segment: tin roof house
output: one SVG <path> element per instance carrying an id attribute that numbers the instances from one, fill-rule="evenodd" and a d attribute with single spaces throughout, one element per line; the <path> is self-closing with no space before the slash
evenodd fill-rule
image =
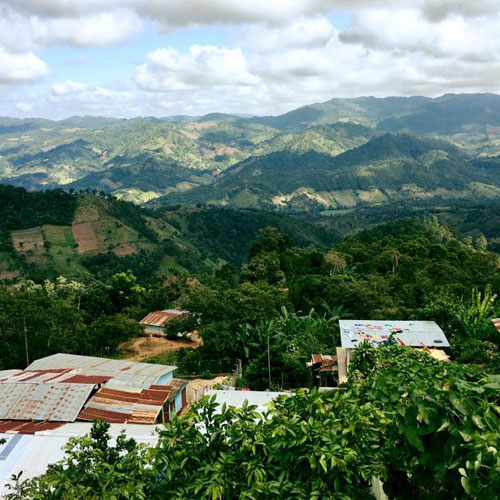
<path id="1" fill-rule="evenodd" d="M 162 337 L 165 337 L 165 327 L 169 321 L 188 315 L 188 311 L 176 308 L 159 311 L 151 312 L 139 322 L 144 328 L 144 334 Z"/>
<path id="2" fill-rule="evenodd" d="M 339 385 L 347 380 L 347 374 L 353 350 L 360 345 L 367 342 L 375 347 L 387 344 L 392 340 L 406 346 L 423 349 L 436 359 L 443 361 L 450 360 L 443 349 L 449 347 L 449 343 L 443 330 L 433 321 L 403 321 L 381 320 L 339 320 L 341 339 L 341 347 L 337 347 L 338 381 Z"/>
<path id="3" fill-rule="evenodd" d="M 187 380 L 173 378 L 173 373 L 176 367 L 161 365 L 65 354 L 60 353 L 34 361 L 26 370 L 10 370 L 0 371 L 0 429 L 17 431 L 50 423 L 60 424 L 78 421 L 90 421 L 98 419 L 111 423 L 154 424 L 168 421 L 173 413 L 180 413 L 187 405 Z"/>
<path id="4" fill-rule="evenodd" d="M 170 366 L 65 354 L 60 353 L 37 360 L 23 370 L 0 370 L 0 440 L 7 441 L 0 445 L 0 498 L 7 490 L 7 484 L 12 474 L 23 470 L 24 477 L 31 477 L 44 472 L 48 465 L 63 457 L 62 448 L 71 436 L 83 436 L 89 432 L 92 421 L 97 419 L 111 424 L 114 436 L 124 429 L 128 436 L 137 437 L 141 443 L 153 444 L 158 438 L 155 432 L 157 424 L 169 421 L 174 413 L 181 413 L 187 406 L 187 381 L 172 377 L 176 366 Z"/>

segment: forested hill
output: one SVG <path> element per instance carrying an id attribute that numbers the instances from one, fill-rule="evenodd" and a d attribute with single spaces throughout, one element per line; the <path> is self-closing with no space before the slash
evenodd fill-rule
<path id="1" fill-rule="evenodd" d="M 335 209 L 346 209 L 358 206 L 386 204 L 405 199 L 480 199 L 500 197 L 500 163 L 497 158 L 476 160 L 463 150 L 443 140 L 406 133 L 387 133 L 375 137 L 361 145 L 336 156 L 312 151 L 306 152 L 282 151 L 247 159 L 223 172 L 212 184 L 187 191 L 174 193 L 156 200 L 153 204 L 178 202 L 190 205 L 201 202 L 216 205 L 264 207 L 299 212 L 316 212 Z"/>
<path id="2" fill-rule="evenodd" d="M 220 203 L 219 195 L 225 195 L 223 202 L 235 207 L 268 206 L 302 211 L 384 203 L 393 196 L 420 195 L 420 185 L 401 164 L 401 132 L 412 134 L 423 143 L 411 145 L 416 150 L 425 149 L 415 163 L 427 180 L 425 189 L 433 196 L 445 189 L 444 196 L 474 199 L 498 196 L 497 183 L 484 180 L 485 162 L 497 162 L 500 152 L 500 96 L 492 94 L 450 94 L 437 98 L 409 97 L 338 99 L 303 107 L 280 116 L 245 118 L 217 113 L 199 117 L 185 117 L 118 119 L 91 117 L 75 117 L 60 121 L 0 118 L 0 182 L 24 187 L 31 190 L 61 187 L 67 190 L 96 190 L 138 203 L 146 203 L 164 196 L 165 203 L 170 204 L 177 200 L 190 205 L 199 196 L 204 200 Z M 224 190 L 225 183 L 230 183 L 229 172 L 250 162 L 264 168 L 272 161 L 279 162 L 291 163 L 290 170 L 304 167 L 300 179 L 293 171 L 294 182 L 287 184 L 288 171 L 280 172 L 283 184 L 261 185 L 262 178 L 246 179 L 247 188 Z M 359 188 L 333 183 L 325 195 L 308 182 L 309 166 L 303 164 L 302 157 L 338 169 L 338 162 L 329 163 L 341 155 L 341 162 L 357 159 L 353 179 L 361 178 Z M 441 173 L 439 160 L 445 157 L 461 171 L 464 158 L 468 161 L 469 187 L 459 184 L 455 190 L 442 185 L 435 177 Z M 372 163 L 358 156 L 360 150 L 376 154 L 376 168 L 385 171 L 385 176 L 373 175 Z M 407 163 L 415 159 L 411 154 L 405 156 Z M 424 174 L 429 166 L 432 171 L 430 177 Z M 344 153 L 358 151 L 350 158 Z M 450 176 L 446 169 L 440 177 Z M 271 196 L 277 190 L 280 197 Z M 295 191 L 289 192 L 292 183 Z"/>
<path id="3" fill-rule="evenodd" d="M 22 275 L 39 279 L 61 275 L 73 275 L 89 272 L 105 275 L 124 270 L 133 270 L 140 279 L 163 275 L 173 270 L 186 270 L 192 272 L 212 271 L 225 263 L 239 265 L 246 260 L 251 245 L 261 228 L 272 226 L 289 235 L 296 244 L 304 246 L 311 245 L 326 247 L 336 240 L 336 234 L 313 224 L 272 213 L 249 210 L 234 210 L 219 208 L 166 208 L 156 211 L 143 209 L 131 203 L 107 196 L 69 194 L 61 190 L 28 193 L 25 189 L 0 185 L 0 279 L 13 279 Z"/>

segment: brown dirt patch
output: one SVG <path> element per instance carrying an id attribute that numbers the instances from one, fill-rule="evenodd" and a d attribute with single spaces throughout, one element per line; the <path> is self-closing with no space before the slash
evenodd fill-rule
<path id="1" fill-rule="evenodd" d="M 132 243 L 122 243 L 117 247 L 113 249 L 113 253 L 119 257 L 121 257 L 133 254 L 137 252 L 137 250 L 136 246 Z"/>
<path id="2" fill-rule="evenodd" d="M 195 334 L 193 334 L 193 341 L 190 342 L 182 339 L 176 340 L 170 340 L 165 338 L 153 337 L 138 337 L 124 343 L 119 346 L 119 351 L 125 354 L 124 359 L 131 361 L 140 361 L 161 354 L 178 350 L 182 348 L 198 348 L 201 344 L 201 339 Z"/>
<path id="3" fill-rule="evenodd" d="M 81 254 L 92 251 L 96 251 L 98 248 L 98 242 L 94 232 L 93 226 L 91 222 L 83 222 L 85 223 L 73 224 L 72 227 L 72 233 L 75 240 L 78 245 L 78 253 Z"/>
<path id="4" fill-rule="evenodd" d="M 38 254 L 44 253 L 44 239 L 43 234 L 40 228 L 33 228 L 33 229 L 16 232 L 12 232 L 11 235 L 13 243 L 15 250 L 21 253 L 32 252 Z"/>

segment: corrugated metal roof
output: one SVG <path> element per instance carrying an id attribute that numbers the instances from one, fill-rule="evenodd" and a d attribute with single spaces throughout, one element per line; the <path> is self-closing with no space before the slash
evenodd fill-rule
<path id="1" fill-rule="evenodd" d="M 32 370 L 71 369 L 78 369 L 79 375 L 106 376 L 110 376 L 114 379 L 140 386 L 147 387 L 157 382 L 162 376 L 175 370 L 178 367 L 155 364 L 133 362 L 129 361 L 77 355 L 59 353 L 37 360 L 29 365 L 27 369 Z"/>
<path id="2" fill-rule="evenodd" d="M 1 382 L 0 387 L 0 420 L 22 420 L 45 421 L 74 422 L 78 414 L 85 403 L 94 387 L 94 384 L 70 384 L 58 383 L 54 384 L 42 383 L 17 383 Z"/>
<path id="3" fill-rule="evenodd" d="M 495 327 L 496 327 L 499 332 L 500 332 L 500 318 L 495 318 L 497 319 L 492 319 L 492 322 Z"/>
<path id="4" fill-rule="evenodd" d="M 101 384 L 111 379 L 111 376 L 105 376 L 101 375 L 97 376 L 87 375 L 80 375 L 78 369 L 51 369 L 49 370 L 17 370 L 10 374 L 6 374 L 0 373 L 0 383 L 59 383 L 97 384 Z"/>
<path id="5" fill-rule="evenodd" d="M 67 424 L 63 422 L 31 422 L 20 421 L 6 420 L 4 421 L 0 421 L 0 433 L 9 433 L 30 434 L 34 434 L 37 432 L 56 429 Z"/>
<path id="6" fill-rule="evenodd" d="M 189 314 L 189 312 L 185 310 L 177 309 L 166 309 L 168 310 L 157 311 L 149 313 L 147 316 L 140 321 L 140 324 L 150 326 L 163 327 L 171 320 L 178 317 Z"/>
<path id="7" fill-rule="evenodd" d="M 428 347 L 449 347 L 449 343 L 442 329 L 433 321 L 406 321 L 360 320 L 339 320 L 342 348 L 353 348 L 365 341 L 374 345 L 385 344 L 392 332 L 405 345 L 415 347 L 422 347 L 423 344 Z"/>
<path id="8" fill-rule="evenodd" d="M 0 370 L 0 379 L 6 378 L 21 372 L 23 371 L 19 369 L 10 369 L 8 370 Z"/>
<path id="9" fill-rule="evenodd" d="M 154 424 L 157 420 L 158 416 L 162 409 L 169 399 L 171 394 L 172 388 L 168 386 L 153 386 L 147 389 L 129 386 L 121 385 L 108 385 L 98 390 L 88 402 L 78 416 L 79 419 L 89 421 L 97 419 L 115 423 L 135 423 Z"/>

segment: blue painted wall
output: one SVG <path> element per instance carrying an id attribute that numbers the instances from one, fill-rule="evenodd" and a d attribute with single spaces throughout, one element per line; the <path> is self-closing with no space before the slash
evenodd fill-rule
<path id="1" fill-rule="evenodd" d="M 171 371 L 161 376 L 156 383 L 156 385 L 168 385 L 168 383 L 167 382 L 173 378 L 173 371 Z"/>
<path id="2" fill-rule="evenodd" d="M 175 398 L 175 409 L 177 413 L 182 407 L 182 391 L 179 391 Z"/>

